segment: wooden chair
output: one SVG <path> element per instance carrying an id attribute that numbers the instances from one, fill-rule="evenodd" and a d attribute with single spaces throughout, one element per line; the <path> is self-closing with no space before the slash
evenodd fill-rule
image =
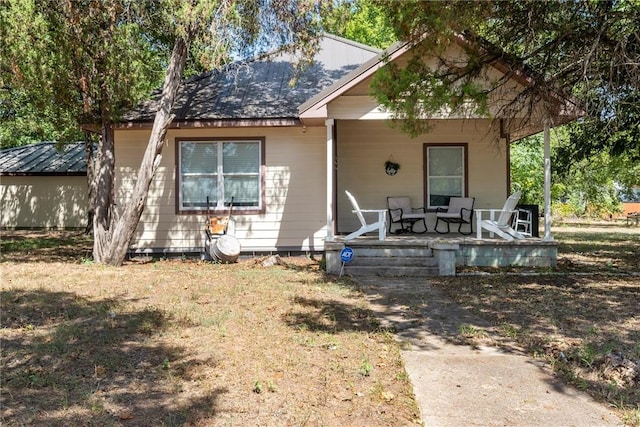
<path id="1" fill-rule="evenodd" d="M 513 241 L 514 239 L 523 239 L 526 237 L 512 228 L 512 216 L 516 211 L 516 206 L 522 193 L 519 191 L 510 196 L 506 201 L 502 209 L 475 209 L 477 222 L 477 238 L 481 240 L 481 234 L 483 229 L 496 234 L 508 241 Z M 482 212 L 489 212 L 491 218 L 482 220 Z M 499 215 L 498 220 L 494 219 L 497 212 Z"/>
<path id="2" fill-rule="evenodd" d="M 425 207 L 415 208 L 411 208 L 410 197 L 400 196 L 395 196 L 393 197 L 387 197 L 389 216 L 390 219 L 388 232 L 392 233 L 391 229 L 394 224 L 399 224 L 401 228 L 393 232 L 396 234 L 407 233 L 415 233 L 422 234 L 426 232 L 427 228 L 425 220 Z M 420 222 L 423 223 L 424 230 L 419 232 L 414 231 L 415 224 Z"/>
<path id="3" fill-rule="evenodd" d="M 345 241 L 351 240 L 366 233 L 378 230 L 378 234 L 379 240 L 384 241 L 386 238 L 386 210 L 366 210 L 360 209 L 354 196 L 350 192 L 346 191 L 345 192 L 353 207 L 353 213 L 355 213 L 361 224 L 361 227 L 357 230 L 351 233 L 344 238 Z M 378 220 L 373 223 L 367 223 L 363 214 L 364 213 L 378 213 Z"/>
<path id="4" fill-rule="evenodd" d="M 471 197 L 450 197 L 448 208 L 437 208 L 436 213 L 436 219 L 435 231 L 441 234 L 450 233 L 450 223 L 459 224 L 458 231 L 461 234 L 468 235 L 473 233 L 473 209 L 475 198 Z M 447 231 L 439 231 L 437 227 L 441 221 L 447 224 Z M 465 224 L 470 224 L 470 232 L 462 232 L 461 228 Z"/>

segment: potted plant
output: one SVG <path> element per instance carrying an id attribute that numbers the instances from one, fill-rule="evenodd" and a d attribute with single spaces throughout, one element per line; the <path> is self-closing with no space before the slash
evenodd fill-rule
<path id="1" fill-rule="evenodd" d="M 400 167 L 401 166 L 397 163 L 393 162 L 392 160 L 389 160 L 385 162 L 385 170 L 386 174 L 391 176 L 395 175 L 398 171 Z"/>

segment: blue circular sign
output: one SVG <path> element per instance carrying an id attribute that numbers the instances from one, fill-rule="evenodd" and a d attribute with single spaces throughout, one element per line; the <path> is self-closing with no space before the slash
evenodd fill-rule
<path id="1" fill-rule="evenodd" d="M 341 261 L 346 263 L 351 261 L 353 258 L 354 254 L 353 250 L 349 247 L 345 247 L 345 248 L 341 250 L 340 255 Z"/>

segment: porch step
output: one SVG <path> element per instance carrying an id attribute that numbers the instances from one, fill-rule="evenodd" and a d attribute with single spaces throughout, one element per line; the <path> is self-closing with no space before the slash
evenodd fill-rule
<path id="1" fill-rule="evenodd" d="M 433 266 L 423 267 L 397 266 L 392 267 L 380 266 L 345 266 L 344 271 L 345 274 L 355 277 L 373 276 L 388 277 L 423 277 L 438 276 L 438 265 Z"/>
<path id="2" fill-rule="evenodd" d="M 437 276 L 439 271 L 437 260 L 433 256 L 433 251 L 427 247 L 419 246 L 382 247 L 380 244 L 375 246 L 362 246 L 354 247 L 354 257 L 349 263 L 344 266 L 344 274 L 350 275 L 355 277 L 362 276 L 401 277 L 403 276 L 420 277 Z"/>
<path id="3" fill-rule="evenodd" d="M 431 249 L 427 247 L 353 247 L 354 252 L 356 257 L 354 261 L 360 258 L 366 258 L 370 257 L 373 258 L 393 258 L 391 257 L 400 258 L 411 258 L 415 259 L 418 258 L 432 257 L 433 253 Z"/>
<path id="4" fill-rule="evenodd" d="M 413 267 L 420 268 L 437 266 L 437 262 L 433 256 L 430 254 L 427 256 L 394 256 L 392 255 L 384 257 L 380 256 L 360 256 L 353 259 L 348 265 L 351 266 L 366 267 L 373 266 L 378 267 L 382 266 L 387 267 Z"/>

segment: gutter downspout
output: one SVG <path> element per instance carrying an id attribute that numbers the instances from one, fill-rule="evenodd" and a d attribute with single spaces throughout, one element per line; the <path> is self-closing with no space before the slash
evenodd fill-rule
<path id="1" fill-rule="evenodd" d="M 327 134 L 326 141 L 326 241 L 334 241 L 334 220 L 333 216 L 334 184 L 334 175 L 333 171 L 334 159 L 335 156 L 333 139 L 334 119 L 326 119 L 325 122 Z"/>

